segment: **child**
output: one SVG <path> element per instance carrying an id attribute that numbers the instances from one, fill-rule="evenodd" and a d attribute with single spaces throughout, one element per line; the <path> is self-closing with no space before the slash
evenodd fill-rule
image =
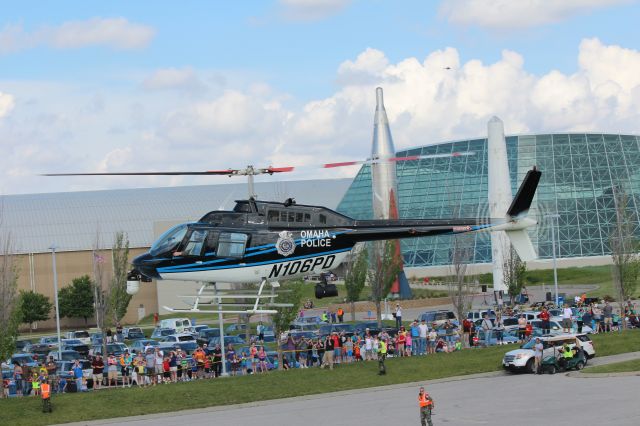
<path id="1" fill-rule="evenodd" d="M 212 356 L 206 356 L 205 359 L 204 364 L 205 378 L 209 379 L 210 377 L 211 379 L 211 370 L 212 360 Z"/>
<path id="2" fill-rule="evenodd" d="M 163 362 L 163 382 L 165 383 L 169 383 L 171 374 L 170 373 L 170 358 L 167 356 L 165 356 Z"/>
<path id="3" fill-rule="evenodd" d="M 39 377 L 35 371 L 32 376 L 32 380 L 31 380 L 33 392 L 34 392 L 34 396 L 39 396 L 40 394 L 40 384 Z"/>
<path id="4" fill-rule="evenodd" d="M 67 388 L 67 381 L 65 377 L 66 376 L 59 376 L 58 387 L 58 393 L 65 393 Z"/>

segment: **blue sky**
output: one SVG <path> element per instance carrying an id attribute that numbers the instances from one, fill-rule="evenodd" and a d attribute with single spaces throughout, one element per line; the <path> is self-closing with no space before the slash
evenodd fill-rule
<path id="1" fill-rule="evenodd" d="M 199 169 L 242 166 L 245 162 L 292 162 L 303 164 L 367 156 L 373 105 L 369 104 L 375 84 L 385 87 L 397 147 L 425 144 L 424 133 L 436 139 L 479 136 L 489 115 L 505 111 L 514 131 L 574 131 L 605 123 L 620 131 L 637 131 L 633 110 L 639 102 L 633 73 L 638 74 L 640 5 L 634 0 L 527 0 L 527 8 L 505 0 L 386 1 L 378 0 L 256 0 L 235 2 L 223 1 L 0 2 L 0 122 L 0 144 L 6 152 L 2 193 L 11 193 L 204 183 L 197 179 L 100 180 L 43 182 L 33 175 L 46 171 L 126 169 L 134 159 L 146 169 L 172 168 Z M 560 110 L 562 121 L 539 113 L 569 99 Z M 427 61 L 453 67 L 454 77 L 430 69 Z M 429 123 L 434 108 L 442 105 L 449 114 Z M 203 158 L 202 153 L 212 147 L 228 157 Z M 505 93 L 501 103 L 492 104 L 491 99 L 496 91 Z M 435 93 L 446 98 L 441 103 L 425 103 Z M 532 103 L 517 114 L 510 113 L 528 101 Z M 607 67 L 597 63 L 599 56 L 608 58 Z M 526 98 L 519 99 L 518 90 L 526 90 Z M 606 110 L 610 99 L 618 105 Z"/>

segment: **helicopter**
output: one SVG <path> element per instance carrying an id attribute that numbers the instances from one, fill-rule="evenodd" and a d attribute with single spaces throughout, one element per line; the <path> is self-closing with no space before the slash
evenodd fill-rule
<path id="1" fill-rule="evenodd" d="M 253 199 L 237 200 L 232 211 L 211 211 L 195 222 L 176 225 L 160 236 L 147 252 L 135 258 L 132 263 L 131 279 L 139 278 L 146 281 L 151 279 L 235 283 L 259 282 L 263 284 L 329 271 L 342 263 L 356 244 L 362 242 L 461 234 L 465 233 L 505 231 L 522 260 L 535 259 L 535 253 L 526 233 L 526 228 L 536 225 L 536 221 L 526 217 L 542 173 L 534 167 L 528 171 L 504 218 L 399 219 L 395 220 L 357 220 L 325 207 L 297 204 L 293 198 L 280 202 Z M 336 295 L 334 289 L 316 288 L 316 295 Z"/>
<path id="2" fill-rule="evenodd" d="M 465 233 L 505 231 L 518 254 L 525 261 L 537 257 L 525 229 L 537 224 L 535 220 L 526 217 L 542 174 L 535 166 L 528 171 L 504 218 L 478 218 L 357 220 L 325 207 L 297 204 L 292 197 L 282 202 L 257 200 L 253 192 L 253 175 L 270 174 L 293 171 L 293 167 L 269 168 L 255 168 L 250 166 L 242 170 L 231 169 L 195 172 L 75 173 L 49 174 L 47 176 L 126 175 L 180 175 L 184 174 L 249 176 L 249 198 L 237 201 L 232 211 L 213 210 L 196 221 L 174 226 L 159 237 L 147 252 L 133 259 L 128 281 L 174 280 L 204 282 L 246 283 L 253 282 L 276 285 L 281 280 L 321 274 L 339 266 L 347 257 L 356 244 L 362 242 L 461 234 Z M 316 288 L 316 297 L 336 296 L 338 289 L 322 281 Z M 375 158 L 364 161 L 324 164 L 325 168 L 376 162 Z M 409 161 L 431 156 L 394 157 L 389 161 Z M 452 156 L 469 155 L 473 153 L 453 153 Z"/>

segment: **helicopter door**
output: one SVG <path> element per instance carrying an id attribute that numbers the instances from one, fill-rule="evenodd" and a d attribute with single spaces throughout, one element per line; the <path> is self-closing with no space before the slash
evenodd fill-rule
<path id="1" fill-rule="evenodd" d="M 181 253 L 181 256 L 202 256 L 203 250 L 207 236 L 207 230 L 202 230 L 194 229 L 191 234 L 184 248 Z"/>
<path id="2" fill-rule="evenodd" d="M 217 257 L 240 258 L 244 256 L 244 255 L 248 240 L 248 235 L 243 233 L 239 233 L 221 232 L 219 238 L 217 252 Z"/>

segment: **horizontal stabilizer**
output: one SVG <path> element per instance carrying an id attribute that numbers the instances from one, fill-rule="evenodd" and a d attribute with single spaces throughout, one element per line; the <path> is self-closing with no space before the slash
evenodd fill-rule
<path id="1" fill-rule="evenodd" d="M 520 230 L 505 231 L 513 247 L 518 254 L 521 260 L 525 262 L 537 259 L 537 255 L 527 232 L 526 229 L 518 229 Z"/>
<path id="2" fill-rule="evenodd" d="M 522 214 L 526 214 L 531 206 L 539 181 L 542 173 L 534 167 L 532 170 L 528 171 L 522 183 L 507 212 L 510 217 L 516 217 Z"/>

